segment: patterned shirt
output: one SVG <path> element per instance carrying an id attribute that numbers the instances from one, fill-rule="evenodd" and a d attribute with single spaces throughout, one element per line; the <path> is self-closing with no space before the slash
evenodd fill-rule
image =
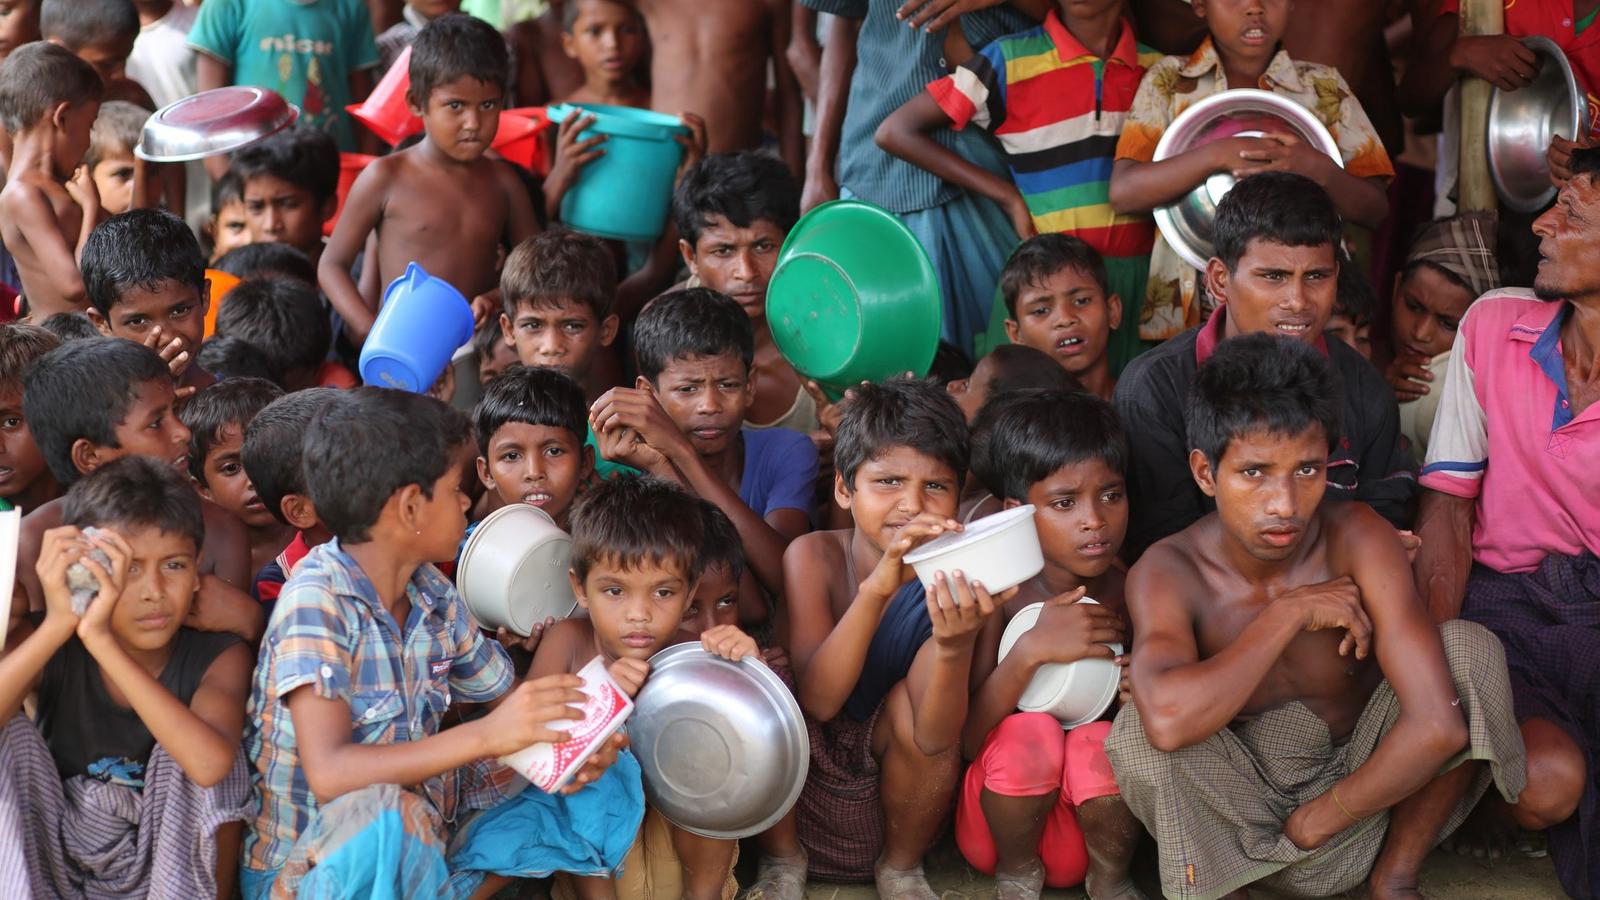
<path id="1" fill-rule="evenodd" d="M 1393 177 L 1392 163 L 1364 110 L 1336 68 L 1314 63 L 1296 61 L 1280 49 L 1258 82 L 1261 89 L 1288 97 L 1313 113 L 1327 128 L 1340 149 L 1345 170 L 1356 177 Z M 1166 128 L 1194 103 L 1227 89 L 1227 77 L 1210 37 L 1189 57 L 1167 56 L 1150 67 L 1139 89 L 1116 150 L 1116 158 L 1149 163 Z M 1210 310 L 1201 308 L 1196 270 L 1186 264 L 1158 233 L 1152 253 L 1150 271 L 1140 322 L 1140 337 L 1146 340 L 1165 340 L 1199 323 Z"/>
<path id="2" fill-rule="evenodd" d="M 260 790 L 260 807 L 244 846 L 248 868 L 269 871 L 282 867 L 296 839 L 316 815 L 317 803 L 301 767 L 287 696 L 299 687 L 310 686 L 318 696 L 348 703 L 352 721 L 352 742 L 385 745 L 435 735 L 452 701 L 487 702 L 509 690 L 514 676 L 508 656 L 498 644 L 484 639 L 454 586 L 432 566 L 419 567 L 405 589 L 411 608 L 403 627 L 389 614 L 357 562 L 335 540 L 314 548 L 294 569 L 277 602 L 262 645 L 248 712 L 249 730 L 246 746 Z M 422 790 L 449 821 L 459 804 L 487 809 L 508 787 L 503 768 L 480 763 L 471 771 L 460 770 L 427 780 Z M 463 772 L 471 785 L 460 784 Z"/>
<path id="3" fill-rule="evenodd" d="M 1573 415 L 1559 333 L 1573 306 L 1566 301 L 1541 301 L 1526 289 L 1504 289 L 1488 293 L 1472 304 L 1460 324 L 1442 388 L 1436 383 L 1440 398 L 1421 481 L 1423 486 L 1452 496 L 1476 499 L 1472 544 L 1474 560 L 1499 572 L 1522 573 L 1536 571 L 1547 555 L 1575 556 L 1600 553 L 1600 493 L 1593 489 L 1595 471 L 1600 471 L 1600 403 Z"/>

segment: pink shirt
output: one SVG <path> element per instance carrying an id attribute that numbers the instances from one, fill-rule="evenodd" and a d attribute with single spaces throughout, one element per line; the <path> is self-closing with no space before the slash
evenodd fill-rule
<path id="1" fill-rule="evenodd" d="M 1475 560 L 1499 572 L 1516 573 L 1534 571 L 1548 554 L 1571 556 L 1600 552 L 1600 404 L 1593 404 L 1575 418 L 1570 408 L 1559 331 L 1572 307 L 1565 301 L 1541 301 L 1526 289 L 1502 289 L 1488 293 L 1475 302 L 1461 322 L 1444 382 L 1421 482 L 1425 487 L 1458 497 L 1477 499 L 1472 540 Z"/>

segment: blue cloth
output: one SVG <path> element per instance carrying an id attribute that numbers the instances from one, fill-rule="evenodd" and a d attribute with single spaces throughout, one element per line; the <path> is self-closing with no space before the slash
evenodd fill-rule
<path id="1" fill-rule="evenodd" d="M 917 654 L 922 646 L 932 635 L 932 624 L 926 610 L 926 592 L 921 582 L 915 578 L 900 589 L 889 602 L 867 651 L 860 677 L 843 707 L 843 712 L 859 722 L 869 721 L 889 692 L 907 676 Z"/>
<path id="2" fill-rule="evenodd" d="M 815 523 L 814 497 L 818 470 L 818 456 L 816 448 L 808 436 L 783 428 L 756 429 L 742 428 L 741 432 L 744 443 L 744 464 L 739 493 L 742 502 L 763 518 L 778 509 L 796 509 L 804 512 L 809 522 Z"/>
<path id="3" fill-rule="evenodd" d="M 453 871 L 482 871 L 527 878 L 545 877 L 555 872 L 567 872 L 582 876 L 615 876 L 635 840 L 645 812 L 641 768 L 632 753 L 626 751 L 593 783 L 570 796 L 552 795 L 531 787 L 505 802 L 473 818 L 452 843 L 450 867 Z"/>

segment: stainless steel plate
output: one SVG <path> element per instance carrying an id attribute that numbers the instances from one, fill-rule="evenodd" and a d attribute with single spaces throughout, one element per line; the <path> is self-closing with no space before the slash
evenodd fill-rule
<path id="1" fill-rule="evenodd" d="M 206 91 L 180 99 L 158 111 L 146 121 L 136 155 L 151 162 L 182 162 L 233 152 L 292 125 L 298 119 L 299 110 L 275 92 L 257 87 L 233 86 Z"/>
<path id="2" fill-rule="evenodd" d="M 1553 200 L 1555 193 L 1545 155 L 1554 135 L 1569 139 L 1581 133 L 1587 120 L 1587 102 L 1564 52 L 1549 38 L 1539 36 L 1524 38 L 1522 42 L 1539 56 L 1540 68 L 1532 83 L 1510 93 L 1493 88 L 1487 115 L 1487 153 L 1491 178 L 1501 201 L 1513 211 L 1536 212 Z"/>

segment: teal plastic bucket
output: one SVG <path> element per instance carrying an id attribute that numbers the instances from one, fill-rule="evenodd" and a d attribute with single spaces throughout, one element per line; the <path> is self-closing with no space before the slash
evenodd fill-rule
<path id="1" fill-rule="evenodd" d="M 430 275 L 413 261 L 403 275 L 387 286 L 379 314 L 360 354 L 358 368 L 363 381 L 369 385 L 421 393 L 428 391 L 442 374 L 457 349 L 470 341 L 474 328 L 473 314 L 467 299 L 448 282 Z"/>
<path id="2" fill-rule="evenodd" d="M 673 137 L 690 133 L 678 118 L 647 110 L 618 106 L 558 104 L 548 107 L 548 119 L 559 124 L 572 115 L 593 115 L 596 119 L 584 132 L 606 135 L 604 154 L 583 167 L 573 187 L 562 198 L 560 219 L 571 228 L 602 237 L 628 241 L 656 240 L 664 229 L 671 200 L 676 172 L 685 150 Z"/>

